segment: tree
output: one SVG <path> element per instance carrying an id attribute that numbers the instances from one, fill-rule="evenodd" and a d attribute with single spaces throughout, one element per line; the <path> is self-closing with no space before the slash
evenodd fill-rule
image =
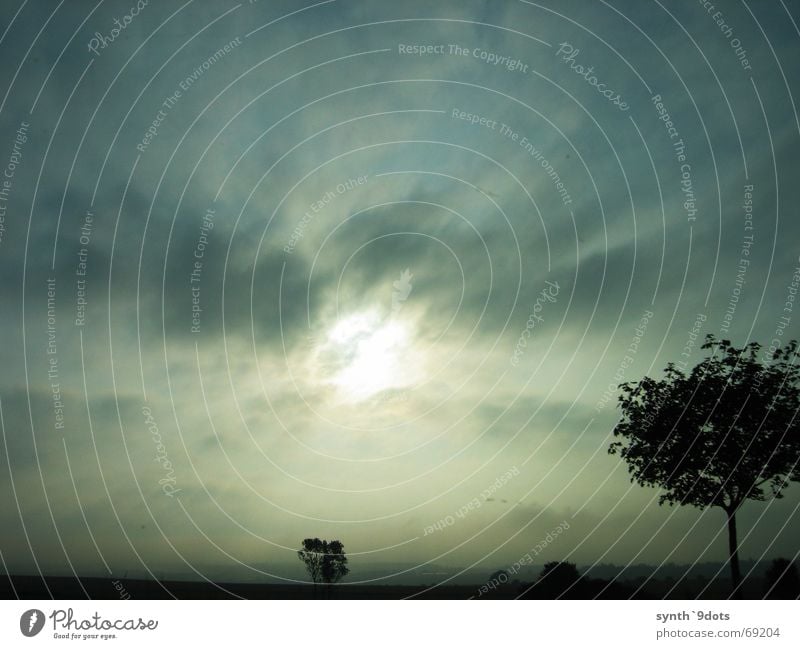
<path id="1" fill-rule="evenodd" d="M 348 574 L 347 559 L 343 544 L 339 540 L 328 541 L 315 538 L 308 538 L 303 540 L 301 548 L 298 552 L 298 556 L 305 565 L 314 585 L 315 594 L 318 583 L 332 584 L 339 581 Z"/>
<path id="2" fill-rule="evenodd" d="M 538 583 L 540 589 L 544 588 L 544 591 L 548 597 L 554 597 L 570 599 L 574 597 L 580 598 L 581 575 L 574 563 L 563 561 L 553 561 L 544 564 L 543 568 L 539 576 Z"/>
<path id="3" fill-rule="evenodd" d="M 759 360 L 760 345 L 753 342 L 738 350 L 727 340 L 717 340 L 709 334 L 702 348 L 711 352 L 687 375 L 669 363 L 661 380 L 644 377 L 641 381 L 622 384 L 619 398 L 622 416 L 612 433 L 623 440 L 610 444 L 609 453 L 619 455 L 626 461 L 633 483 L 661 488 L 659 503 L 721 508 L 726 512 L 730 563 L 734 596 L 740 597 L 741 575 L 739 566 L 736 513 L 746 500 L 763 501 L 770 497 L 780 498 L 788 482 L 800 480 L 800 437 L 796 415 L 800 402 L 799 373 L 796 340 L 774 351 L 771 360 Z"/>
<path id="4" fill-rule="evenodd" d="M 349 573 L 349 569 L 346 564 L 348 560 L 345 553 L 343 544 L 337 540 L 333 540 L 328 544 L 323 557 L 322 572 L 322 578 L 323 582 L 329 585 L 338 582 Z M 323 547 L 325 543 L 323 540 Z"/>
<path id="5" fill-rule="evenodd" d="M 529 599 L 581 599 L 587 597 L 584 580 L 574 563 L 563 561 L 552 561 L 545 564 L 534 583 L 523 585 L 519 597 Z"/>
<path id="6" fill-rule="evenodd" d="M 324 553 L 323 545 L 323 541 L 317 538 L 308 538 L 303 540 L 301 548 L 297 553 L 299 558 L 305 565 L 306 569 L 310 576 L 314 585 L 315 593 L 317 584 L 322 580 L 322 561 Z"/>

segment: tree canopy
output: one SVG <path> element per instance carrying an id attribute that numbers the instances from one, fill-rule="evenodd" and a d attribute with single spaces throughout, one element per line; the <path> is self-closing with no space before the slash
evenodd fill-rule
<path id="1" fill-rule="evenodd" d="M 332 584 L 339 581 L 348 574 L 347 559 L 343 544 L 338 540 L 327 541 L 316 538 L 305 538 L 297 555 L 304 564 L 315 586 L 319 583 Z"/>
<path id="2" fill-rule="evenodd" d="M 795 341 L 776 351 L 768 364 L 759 359 L 760 344 L 751 343 L 739 350 L 725 340 L 717 341 L 709 335 L 703 348 L 712 352 L 687 375 L 669 363 L 661 380 L 644 377 L 641 381 L 623 384 L 620 398 L 622 418 L 614 430 L 614 436 L 623 439 L 610 445 L 610 454 L 618 453 L 627 463 L 632 479 L 641 484 L 661 488 L 660 502 L 695 505 L 699 507 L 714 506 L 736 509 L 747 499 L 764 500 L 770 496 L 778 497 L 790 481 L 800 479 L 800 438 L 797 415 L 800 405 L 799 368 L 794 362 L 798 347 Z"/>
<path id="3" fill-rule="evenodd" d="M 661 489 L 658 502 L 702 507 L 719 506 L 727 512 L 731 566 L 735 592 L 741 581 L 738 565 L 735 513 L 746 500 L 762 501 L 772 497 L 779 498 L 789 482 L 800 480 L 800 431 L 798 427 L 798 411 L 800 403 L 800 369 L 797 364 L 797 343 L 792 341 L 769 356 L 760 355 L 761 346 L 754 342 L 737 349 L 728 341 L 708 336 L 702 348 L 710 352 L 688 375 L 669 363 L 661 380 L 645 377 L 639 381 L 622 384 L 619 398 L 622 416 L 613 433 L 620 440 L 610 444 L 609 453 L 619 455 L 626 461 L 632 482 Z"/>

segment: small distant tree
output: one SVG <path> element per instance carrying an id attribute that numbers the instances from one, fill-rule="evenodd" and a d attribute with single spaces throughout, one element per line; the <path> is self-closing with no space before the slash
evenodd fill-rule
<path id="1" fill-rule="evenodd" d="M 332 584 L 339 581 L 348 574 L 347 559 L 343 544 L 339 540 L 328 541 L 317 538 L 308 538 L 303 540 L 301 548 L 298 552 L 298 556 L 305 565 L 314 585 L 315 595 L 318 583 Z"/>
<path id="2" fill-rule="evenodd" d="M 567 561 L 552 561 L 544 564 L 534 588 L 540 598 L 580 599 L 584 594 L 583 581 L 580 573 L 575 564 Z"/>
<path id="3" fill-rule="evenodd" d="M 580 573 L 574 563 L 563 561 L 552 561 L 544 564 L 543 568 L 539 576 L 540 581 L 560 586 L 566 588 L 578 582 L 581 578 Z"/>
<path id="4" fill-rule="evenodd" d="M 301 548 L 297 553 L 299 558 L 304 564 L 314 585 L 315 594 L 317 585 L 322 580 L 322 561 L 324 553 L 323 542 L 317 538 L 308 538 L 303 540 Z"/>
<path id="5" fill-rule="evenodd" d="M 612 433 L 623 440 L 612 443 L 609 453 L 620 455 L 627 463 L 632 482 L 661 488 L 660 503 L 723 508 L 727 519 L 730 565 L 734 595 L 738 597 L 741 583 L 735 514 L 746 500 L 764 501 L 769 497 L 780 498 L 787 483 L 800 479 L 800 426 L 796 414 L 800 405 L 800 372 L 796 363 L 797 345 L 795 341 L 774 352 L 771 362 L 759 360 L 760 344 L 752 343 L 738 350 L 728 342 L 708 335 L 702 349 L 711 351 L 687 376 L 669 363 L 661 380 L 644 377 L 641 381 L 622 384 L 619 400 L 623 416 Z"/>
<path id="6" fill-rule="evenodd" d="M 349 569 L 346 564 L 348 560 L 345 553 L 343 544 L 339 540 L 334 540 L 329 543 L 323 556 L 322 573 L 322 579 L 325 584 L 330 585 L 338 582 L 349 573 Z"/>

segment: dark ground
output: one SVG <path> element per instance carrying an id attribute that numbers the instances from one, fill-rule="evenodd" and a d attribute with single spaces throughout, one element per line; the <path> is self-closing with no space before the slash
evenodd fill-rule
<path id="1" fill-rule="evenodd" d="M 223 583 L 215 584 L 206 582 L 186 581 L 96 578 L 10 576 L 2 575 L 0 579 L 0 599 L 172 599 L 228 599 L 233 598 L 258 599 L 315 599 L 314 588 L 303 585 Z M 316 599 L 400 599 L 404 598 L 437 599 L 511 599 L 520 596 L 538 599 L 553 599 L 565 592 L 560 586 L 555 589 L 538 587 L 521 594 L 531 585 L 516 582 L 504 584 L 479 596 L 480 584 L 472 585 L 414 586 L 337 584 L 327 592 L 321 585 L 317 590 Z M 584 579 L 561 598 L 569 599 L 626 599 L 630 598 L 643 599 L 723 599 L 729 597 L 730 583 L 723 579 L 710 583 L 704 578 L 683 579 L 677 586 L 674 579 L 651 580 L 636 592 L 644 579 L 613 583 L 598 579 Z M 763 584 L 755 579 L 745 583 L 743 595 L 747 600 L 764 598 Z"/>

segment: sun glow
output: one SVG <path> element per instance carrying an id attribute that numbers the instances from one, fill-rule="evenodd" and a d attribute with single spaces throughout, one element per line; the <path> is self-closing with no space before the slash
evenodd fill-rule
<path id="1" fill-rule="evenodd" d="M 417 379 L 416 374 L 418 367 L 415 357 L 413 334 L 410 324 L 394 317 L 381 318 L 375 310 L 350 315 L 338 320 L 328 333 L 318 355 L 325 361 L 329 383 L 337 388 L 341 395 L 348 401 L 363 401 L 383 391 L 409 387 Z"/>

